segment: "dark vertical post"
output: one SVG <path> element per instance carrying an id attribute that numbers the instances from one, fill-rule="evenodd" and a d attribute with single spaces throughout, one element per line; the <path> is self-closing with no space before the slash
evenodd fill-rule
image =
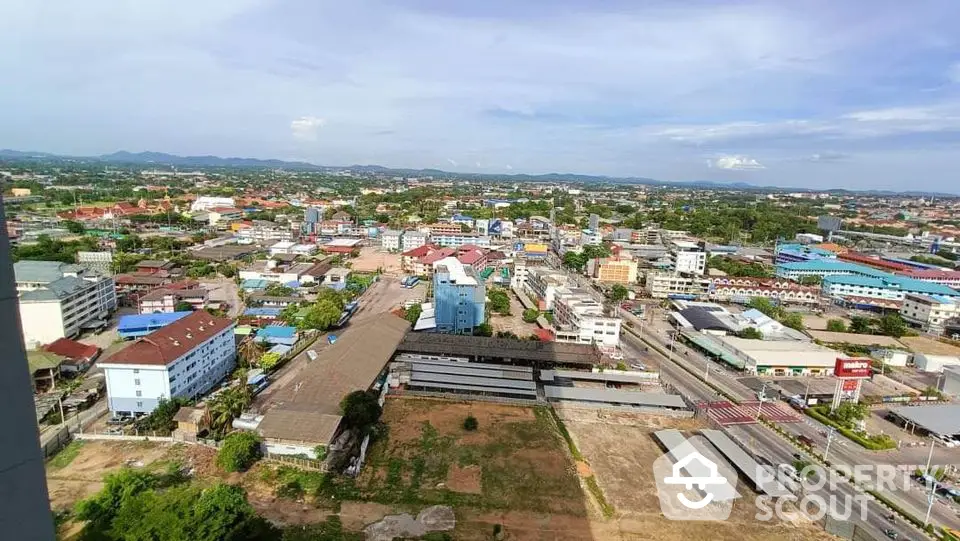
<path id="1" fill-rule="evenodd" d="M 2 413 L 3 429 L 0 433 L 0 503 L 0 537 L 28 541 L 52 541 L 55 537 L 36 420 L 31 381 L 22 335 L 17 296 L 4 210 L 0 203 L 0 300 L 0 409 Z"/>

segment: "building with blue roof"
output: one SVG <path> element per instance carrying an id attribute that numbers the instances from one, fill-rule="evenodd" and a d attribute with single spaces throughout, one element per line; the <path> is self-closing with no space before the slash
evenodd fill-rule
<path id="1" fill-rule="evenodd" d="M 776 276 L 796 281 L 812 276 L 822 278 L 839 275 L 849 275 L 882 278 L 894 276 L 889 273 L 858 264 L 832 259 L 819 259 L 807 261 L 783 263 L 776 265 Z"/>
<path id="2" fill-rule="evenodd" d="M 245 279 L 241 284 L 242 289 L 247 292 L 266 289 L 270 283 L 270 282 L 264 279 Z"/>
<path id="3" fill-rule="evenodd" d="M 843 275 L 833 275 L 824 277 L 822 283 L 823 295 L 830 297 L 857 297 L 903 301 L 907 294 L 932 295 L 937 295 L 950 298 L 960 297 L 960 292 L 943 285 L 894 275 L 882 272 L 883 276 Z"/>
<path id="4" fill-rule="evenodd" d="M 778 244 L 775 253 L 776 256 L 775 263 L 779 264 L 782 263 L 811 261 L 825 259 L 831 260 L 837 257 L 836 253 L 820 248 L 798 244 L 788 243 L 790 244 Z"/>
<path id="5" fill-rule="evenodd" d="M 251 307 L 253 308 L 248 308 L 244 311 L 243 315 L 247 317 L 251 317 L 267 319 L 274 319 L 280 316 L 283 309 L 278 307 Z"/>
<path id="6" fill-rule="evenodd" d="M 257 331 L 256 340 L 259 342 L 263 342 L 276 345 L 287 345 L 291 346 L 295 344 L 298 338 L 296 328 L 291 326 L 271 325 Z"/>
<path id="7" fill-rule="evenodd" d="M 118 325 L 118 335 L 123 339 L 133 339 L 148 335 L 154 331 L 176 321 L 193 313 L 190 311 L 180 311 L 182 312 L 164 313 L 142 314 L 124 315 L 120 317 Z"/>

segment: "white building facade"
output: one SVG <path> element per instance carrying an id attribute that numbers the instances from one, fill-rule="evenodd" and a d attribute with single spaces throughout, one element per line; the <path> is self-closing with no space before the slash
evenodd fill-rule
<path id="1" fill-rule="evenodd" d="M 234 207 L 234 198 L 226 197 L 200 196 L 192 203 L 190 209 L 192 212 L 205 211 L 217 207 Z"/>
<path id="2" fill-rule="evenodd" d="M 554 324 L 557 341 L 584 344 L 591 344 L 595 343 L 599 346 L 609 348 L 619 348 L 620 339 L 621 319 L 604 316 L 602 305 L 588 293 L 566 288 L 562 288 L 557 292 L 554 304 Z"/>
<path id="3" fill-rule="evenodd" d="M 380 236 L 381 244 L 381 249 L 385 251 L 394 252 L 401 250 L 402 244 L 402 237 L 404 236 L 404 232 L 396 230 L 387 230 L 382 232 Z"/>
<path id="4" fill-rule="evenodd" d="M 229 319 L 213 317 L 204 312 L 196 312 L 137 340 L 134 344 L 99 363 L 105 372 L 109 409 L 115 415 L 132 415 L 149 414 L 163 400 L 179 397 L 193 400 L 201 397 L 229 375 L 236 363 L 236 347 L 234 337 L 235 322 Z"/>
<path id="5" fill-rule="evenodd" d="M 408 230 L 403 233 L 401 240 L 401 250 L 405 252 L 422 246 L 428 243 L 430 236 L 427 232 Z"/>
<path id="6" fill-rule="evenodd" d="M 77 336 L 83 329 L 104 326 L 117 305 L 114 280 L 81 266 L 58 262 L 36 261 L 21 261 L 14 264 L 14 269 L 24 341 L 28 348 L 34 348 L 64 337 L 71 338 Z"/>
<path id="7" fill-rule="evenodd" d="M 960 302 L 954 299 L 945 297 L 913 294 L 906 294 L 900 313 L 905 321 L 924 330 L 939 333 L 943 331 L 943 323 L 952 318 L 960 317 Z"/>

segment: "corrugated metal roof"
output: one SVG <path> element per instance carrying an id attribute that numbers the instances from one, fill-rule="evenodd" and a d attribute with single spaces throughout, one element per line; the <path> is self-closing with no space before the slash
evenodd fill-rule
<path id="1" fill-rule="evenodd" d="M 895 407 L 890 410 L 904 419 L 908 420 L 929 431 L 942 435 L 951 435 L 960 434 L 960 405 L 952 404 L 948 405 L 918 406 Z"/>
<path id="2" fill-rule="evenodd" d="M 705 442 L 699 442 L 695 439 L 688 440 L 678 430 L 672 429 L 656 431 L 655 436 L 670 455 L 671 461 L 676 464 L 687 457 L 693 451 L 699 452 L 703 457 L 716 464 L 712 449 L 707 448 Z M 715 501 L 728 501 L 736 499 L 740 496 L 736 491 L 734 485 L 729 483 L 711 486 L 711 492 Z M 686 471 L 689 477 L 702 478 L 709 478 L 714 472 L 705 464 L 698 460 L 690 460 L 682 469 Z"/>
<path id="3" fill-rule="evenodd" d="M 411 382 L 410 385 L 416 387 L 441 391 L 466 391 L 505 394 L 509 394 L 527 397 L 536 397 L 536 390 L 531 390 L 508 388 L 496 388 L 479 386 L 425 382 Z"/>
<path id="4" fill-rule="evenodd" d="M 760 466 L 755 459 L 744 451 L 725 434 L 717 430 L 704 429 L 700 432 L 731 462 L 743 473 L 752 480 L 758 489 L 773 497 L 787 496 L 792 493 L 776 480 L 761 479 L 759 470 Z"/>
<path id="5" fill-rule="evenodd" d="M 640 373 L 628 373 L 624 374 L 612 372 L 591 372 L 568 370 L 542 370 L 539 378 L 543 381 L 552 381 L 556 378 L 561 378 L 579 380 L 630 383 L 638 384 L 643 383 L 653 383 L 657 382 L 659 378 L 659 374 L 654 372 Z"/>
<path id="6" fill-rule="evenodd" d="M 411 377 L 411 385 L 415 381 L 469 385 L 492 388 L 502 388 L 523 389 L 536 390 L 536 384 L 532 381 L 505 379 L 490 377 L 480 377 L 464 376 L 452 374 L 440 374 L 429 372 L 424 372 L 413 370 Z"/>
<path id="7" fill-rule="evenodd" d="M 403 356 L 412 354 L 402 354 L 397 359 L 419 364 L 429 364 L 445 366 L 466 366 L 470 368 L 490 370 L 499 370 L 509 372 L 523 373 L 532 375 L 533 371 L 532 367 L 501 364 L 470 362 L 461 362 L 445 360 L 429 359 L 416 359 L 404 358 Z"/>
<path id="8" fill-rule="evenodd" d="M 460 376 L 468 376 L 488 378 L 494 378 L 531 381 L 533 380 L 532 374 L 528 373 L 521 373 L 501 370 L 483 369 L 478 369 L 468 366 L 460 366 L 466 363 L 447 363 L 446 365 L 422 363 L 416 362 L 411 364 L 415 372 L 425 373 L 448 374 Z"/>
<path id="9" fill-rule="evenodd" d="M 640 406 L 686 408 L 686 404 L 680 396 L 666 394 L 624 391 L 612 389 L 576 388 L 572 387 L 544 386 L 545 397 L 563 400 L 625 404 Z"/>

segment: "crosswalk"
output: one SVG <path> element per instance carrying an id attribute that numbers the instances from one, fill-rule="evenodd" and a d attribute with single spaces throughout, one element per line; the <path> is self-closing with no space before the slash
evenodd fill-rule
<path id="1" fill-rule="evenodd" d="M 698 411 L 702 412 L 722 426 L 726 426 L 756 423 L 758 414 L 774 422 L 783 423 L 801 422 L 803 419 L 785 404 L 777 402 L 764 402 L 762 405 L 757 401 L 734 404 L 728 401 L 718 401 L 714 402 L 701 402 L 697 404 Z"/>

